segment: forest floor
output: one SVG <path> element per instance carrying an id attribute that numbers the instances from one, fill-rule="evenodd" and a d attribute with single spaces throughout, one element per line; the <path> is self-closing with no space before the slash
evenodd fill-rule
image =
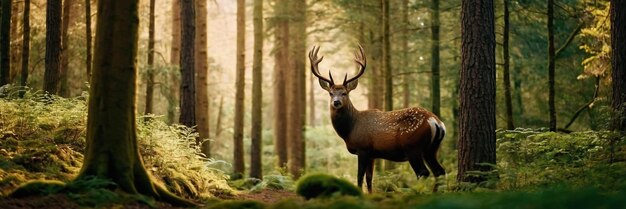
<path id="1" fill-rule="evenodd" d="M 80 205 L 75 202 L 65 194 L 54 194 L 56 195 L 40 196 L 34 196 L 22 198 L 12 198 L 0 197 L 0 209 L 37 209 L 41 208 L 52 209 L 63 209 L 86 208 Z M 265 189 L 259 192 L 242 192 L 236 196 L 228 197 L 223 200 L 249 200 L 261 202 L 270 205 L 284 199 L 301 199 L 293 191 L 269 189 Z M 159 202 L 158 201 L 154 207 L 140 203 L 133 203 L 122 205 L 109 205 L 111 206 L 106 208 L 142 209 L 152 209 L 156 208 L 163 209 L 179 209 L 182 207 L 176 207 L 166 203 Z"/>

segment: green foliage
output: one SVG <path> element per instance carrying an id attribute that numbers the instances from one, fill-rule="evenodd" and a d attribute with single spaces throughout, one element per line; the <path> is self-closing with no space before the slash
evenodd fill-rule
<path id="1" fill-rule="evenodd" d="M 34 181 L 26 183 L 15 190 L 8 195 L 11 197 L 15 197 L 17 198 L 29 196 L 41 196 L 46 195 L 55 194 L 61 191 L 65 188 L 65 183 L 60 181 L 52 180 L 37 180 L 39 181 Z"/>
<path id="2" fill-rule="evenodd" d="M 346 180 L 335 177 L 327 174 L 318 173 L 316 174 L 309 174 L 303 177 L 298 181 L 296 191 L 297 194 L 306 198 L 306 199 L 317 198 L 325 198 L 339 195 L 362 196 L 361 190 L 351 183 Z"/>

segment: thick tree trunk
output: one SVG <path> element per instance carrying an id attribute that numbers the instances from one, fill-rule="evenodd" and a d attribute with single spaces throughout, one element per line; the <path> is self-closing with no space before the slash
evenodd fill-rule
<path id="1" fill-rule="evenodd" d="M 145 169 L 138 149 L 137 140 L 135 115 L 136 79 L 137 75 L 135 59 L 137 52 L 138 30 L 139 19 L 137 15 L 138 0 L 109 0 L 105 1 L 98 1 L 98 10 L 93 81 L 90 90 L 87 129 L 87 144 L 84 162 L 80 173 L 77 179 L 93 176 L 111 180 L 116 183 L 118 190 L 133 194 L 141 194 L 178 205 L 191 205 L 191 203 L 175 196 L 168 192 L 163 186 L 153 183 L 149 174 Z"/>
<path id="2" fill-rule="evenodd" d="M 293 61 L 293 68 L 287 68 L 289 76 L 287 80 L 288 84 L 287 92 L 288 104 L 286 107 L 288 117 L 287 128 L 288 153 L 289 171 L 295 178 L 299 178 L 304 168 L 304 147 L 303 132 L 304 128 L 303 107 L 305 106 L 303 101 L 305 80 L 304 80 L 306 43 L 306 2 L 302 0 L 296 0 L 289 6 L 293 24 L 291 28 L 293 37 L 291 48 L 291 58 Z"/>
<path id="3" fill-rule="evenodd" d="M 61 44 L 62 44 L 61 49 L 61 57 L 60 78 L 59 95 L 63 97 L 70 97 L 70 88 L 68 83 L 69 81 L 69 71 L 70 73 L 69 66 L 69 37 L 68 33 L 70 25 L 71 19 L 71 8 L 74 0 L 64 0 L 63 6 L 62 21 L 62 27 L 61 35 L 62 33 Z"/>
<path id="4" fill-rule="evenodd" d="M 262 177 L 262 132 L 263 128 L 262 109 L 263 104 L 262 95 L 262 76 L 263 66 L 262 62 L 263 54 L 263 34 L 264 30 L 263 23 L 263 0 L 253 0 L 253 19 L 254 41 L 253 61 L 252 72 L 252 99 L 251 130 L 250 171 L 250 177 L 261 179 Z"/>
<path id="5" fill-rule="evenodd" d="M 440 110 L 441 103 L 440 88 L 440 30 L 439 5 L 439 0 L 432 0 L 431 9 L 431 67 L 431 80 L 432 88 L 431 92 L 432 106 L 432 112 L 437 116 L 441 117 Z"/>
<path id="6" fill-rule="evenodd" d="M 193 127 L 196 125 L 195 114 L 195 67 L 194 47 L 195 33 L 195 21 L 194 0 L 181 0 L 180 3 L 181 8 L 180 13 L 182 26 L 181 29 L 181 40 L 180 65 L 181 76 L 180 91 L 180 112 L 179 123 L 188 127 Z"/>
<path id="7" fill-rule="evenodd" d="M 44 85 L 43 90 L 51 94 L 57 94 L 59 87 L 60 72 L 61 50 L 61 9 L 62 7 L 61 0 L 47 0 L 46 19 L 46 51 L 45 62 Z"/>
<path id="8" fill-rule="evenodd" d="M 147 66 L 147 74 L 146 89 L 145 114 L 147 114 L 153 113 L 153 100 L 155 80 L 154 69 L 154 58 L 155 50 L 154 46 L 155 42 L 155 8 L 156 0 L 150 0 L 149 5 L 149 30 L 148 28 L 149 34 L 148 43 Z"/>
<path id="9" fill-rule="evenodd" d="M 287 167 L 287 130 L 283 127 L 287 127 L 287 116 L 286 77 L 286 70 L 291 69 L 289 66 L 289 24 L 287 16 L 288 6 L 289 0 L 278 0 L 274 5 L 275 17 L 274 17 L 276 25 L 275 34 L 276 46 L 274 76 L 274 105 L 273 109 L 274 119 L 274 128 L 275 150 L 278 157 L 278 167 Z"/>
<path id="10" fill-rule="evenodd" d="M 23 36 L 22 51 L 21 76 L 20 85 L 24 87 L 28 85 L 27 84 L 29 73 L 29 68 L 30 46 L 30 0 L 24 0 L 23 24 L 22 29 L 23 27 Z M 21 98 L 25 92 L 21 90 L 20 95 Z"/>
<path id="11" fill-rule="evenodd" d="M 549 125 L 550 131 L 556 131 L 557 123 L 556 111 L 555 106 L 555 58 L 554 35 L 554 14 L 553 10 L 554 4 L 554 0 L 548 0 L 547 12 L 548 18 L 547 22 L 548 34 L 548 63 L 549 85 Z"/>
<path id="12" fill-rule="evenodd" d="M 237 59 L 236 68 L 236 76 L 235 89 L 236 87 L 235 104 L 234 133 L 233 135 L 234 139 L 234 174 L 243 174 L 245 169 L 243 139 L 243 129 L 244 123 L 243 119 L 244 103 L 245 71 L 245 0 L 237 0 L 237 48 L 236 55 Z"/>
<path id="13" fill-rule="evenodd" d="M 9 56 L 10 48 L 10 25 L 11 27 L 10 20 L 11 16 L 12 0 L 2 0 L 1 2 L 2 10 L 0 24 L 0 87 L 9 83 L 10 75 L 10 54 Z"/>
<path id="14" fill-rule="evenodd" d="M 458 169 L 457 182 L 478 182 L 485 181 L 484 177 L 467 176 L 468 171 L 487 171 L 493 168 L 481 163 L 496 164 L 495 146 L 495 77 L 496 73 L 495 66 L 495 42 L 494 19 L 494 7 L 493 0 L 463 0 L 461 16 L 462 52 L 462 60 L 460 84 L 460 113 L 459 122 L 460 130 L 458 142 Z"/>
<path id="15" fill-rule="evenodd" d="M 624 134 L 626 134 L 626 1 L 622 0 L 611 0 L 610 6 L 611 30 L 611 35 L 612 63 L 613 99 L 612 106 L 615 112 L 613 122 L 613 129 L 620 131 Z"/>
<path id="16" fill-rule="evenodd" d="M 506 114 L 506 119 L 507 129 L 511 130 L 515 129 L 513 116 L 512 105 L 511 89 L 510 80 L 510 65 L 509 42 L 509 0 L 503 0 L 504 10 L 504 15 L 503 38 L 503 57 L 504 61 L 503 70 L 503 81 L 505 98 Z"/>
<path id="17" fill-rule="evenodd" d="M 209 116 L 209 103 L 208 80 L 208 70 L 207 37 L 207 0 L 196 0 L 196 38 L 195 42 L 196 70 L 196 116 L 197 130 L 199 134 L 199 143 L 201 143 L 201 151 L 205 156 L 209 157 L 211 156 L 210 147 L 210 140 L 204 140 L 209 138 Z"/>
<path id="18" fill-rule="evenodd" d="M 92 33 L 91 26 L 92 28 L 91 19 L 91 0 L 85 0 L 85 21 L 86 27 L 85 25 L 86 31 L 86 65 L 87 81 L 90 82 L 91 73 L 92 65 Z"/>
<path id="19" fill-rule="evenodd" d="M 172 0 L 172 29 L 170 57 L 170 65 L 176 69 L 180 68 L 181 32 L 181 15 L 180 0 Z M 177 112 L 176 110 L 179 105 L 180 82 L 180 78 L 179 71 L 173 69 L 169 74 L 169 81 L 170 79 L 169 87 L 168 104 L 167 118 L 169 123 L 175 123 L 177 116 Z"/>

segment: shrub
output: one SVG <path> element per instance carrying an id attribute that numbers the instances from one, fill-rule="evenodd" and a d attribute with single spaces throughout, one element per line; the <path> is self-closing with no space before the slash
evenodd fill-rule
<path id="1" fill-rule="evenodd" d="M 310 174 L 305 176 L 301 178 L 297 184 L 296 193 L 303 197 L 307 199 L 322 197 L 330 197 L 340 195 L 361 196 L 362 194 L 361 190 L 351 183 L 343 179 L 332 176 L 325 174 L 317 173 L 319 174 Z"/>

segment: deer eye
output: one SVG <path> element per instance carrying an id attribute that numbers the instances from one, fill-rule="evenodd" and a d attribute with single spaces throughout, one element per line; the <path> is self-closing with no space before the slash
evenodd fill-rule
<path id="1" fill-rule="evenodd" d="M 347 96 L 347 93 L 342 93 L 342 96 Z"/>

